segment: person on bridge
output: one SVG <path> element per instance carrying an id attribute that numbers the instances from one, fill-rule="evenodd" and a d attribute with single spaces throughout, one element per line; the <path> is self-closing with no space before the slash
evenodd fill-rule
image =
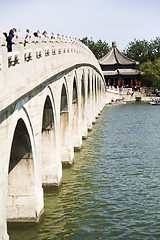
<path id="1" fill-rule="evenodd" d="M 14 32 L 12 28 L 9 32 L 9 36 L 7 38 L 7 44 L 8 52 L 12 52 L 12 39 L 14 36 Z"/>

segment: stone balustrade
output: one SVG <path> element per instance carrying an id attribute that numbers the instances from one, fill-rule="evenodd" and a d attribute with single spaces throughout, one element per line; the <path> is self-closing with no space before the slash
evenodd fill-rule
<path id="1" fill-rule="evenodd" d="M 95 57 L 91 51 L 81 42 L 75 38 L 70 37 L 58 34 L 52 33 L 50 37 L 46 31 L 46 36 L 43 36 L 41 32 L 37 30 L 37 37 L 34 36 L 31 30 L 27 30 L 28 35 L 26 39 L 26 49 L 24 49 L 23 43 L 23 39 L 18 29 L 15 29 L 15 35 L 13 39 L 12 38 L 13 43 L 12 47 L 14 51 L 7 53 L 7 47 L 6 40 L 4 34 L 0 30 L 0 82 L 1 86 L 0 93 L 0 110 L 3 110 L 8 104 L 8 99 L 7 101 L 7 105 L 5 103 L 5 99 L 12 91 L 12 99 L 11 103 L 15 100 L 13 90 L 15 90 L 17 96 L 17 88 L 24 93 L 24 85 L 27 91 L 29 90 L 29 85 L 33 86 L 34 80 L 36 77 L 35 85 L 40 84 L 46 80 L 46 77 L 52 76 L 72 66 L 79 64 L 87 64 L 92 65 L 98 69 L 101 74 L 100 67 Z"/>

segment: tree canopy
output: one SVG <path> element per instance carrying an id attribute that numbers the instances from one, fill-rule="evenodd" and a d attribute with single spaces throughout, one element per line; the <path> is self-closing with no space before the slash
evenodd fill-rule
<path id="1" fill-rule="evenodd" d="M 93 52 L 93 53 L 97 59 L 99 59 L 106 55 L 110 49 L 110 48 L 108 44 L 107 42 L 106 44 L 106 41 L 99 40 L 96 42 L 94 42 L 92 38 L 90 39 L 87 38 L 89 37 L 85 37 L 80 40 Z"/>
<path id="2" fill-rule="evenodd" d="M 123 52 L 128 57 L 140 62 L 141 63 L 148 61 L 152 61 L 152 63 L 155 59 L 160 58 L 160 37 L 158 37 L 155 39 L 150 41 L 144 40 L 139 40 L 135 39 L 129 43 L 127 47 Z"/>
<path id="3" fill-rule="evenodd" d="M 155 90 L 156 89 L 160 89 L 160 58 L 158 58 L 153 61 L 154 62 L 150 61 L 151 60 L 142 63 L 139 68 L 142 73 L 141 80 L 142 80 L 142 84 L 143 84 L 147 86 L 153 86 L 151 87 Z"/>
<path id="4" fill-rule="evenodd" d="M 160 37 L 156 37 L 155 39 L 150 41 L 142 40 L 142 41 L 134 39 L 134 41 L 130 42 L 127 47 L 123 52 L 124 54 L 130 58 L 134 59 L 140 63 L 139 68 L 138 66 L 139 69 L 142 73 L 141 77 L 142 83 L 143 85 L 150 86 L 155 90 L 156 89 L 160 89 Z"/>

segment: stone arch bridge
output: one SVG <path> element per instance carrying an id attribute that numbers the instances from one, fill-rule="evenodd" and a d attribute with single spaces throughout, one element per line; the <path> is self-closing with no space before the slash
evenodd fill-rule
<path id="1" fill-rule="evenodd" d="M 26 49 L 24 49 L 22 38 L 19 31 L 17 29 L 13 41 L 13 51 L 8 53 L 4 36 L 1 31 L 0 34 L 0 135 L 0 240 L 9 239 L 7 232 L 7 222 L 38 222 L 43 212 L 43 186 L 49 185 L 53 186 L 57 186 L 61 183 L 62 177 L 62 164 L 72 164 L 74 156 L 74 149 L 80 149 L 82 144 L 82 139 L 87 137 L 87 131 L 92 129 L 92 125 L 105 105 L 105 82 L 99 65 L 96 59 L 90 50 L 83 44 L 74 38 L 53 34 L 44 38 L 39 31 L 37 38 L 29 31 L 27 39 Z"/>

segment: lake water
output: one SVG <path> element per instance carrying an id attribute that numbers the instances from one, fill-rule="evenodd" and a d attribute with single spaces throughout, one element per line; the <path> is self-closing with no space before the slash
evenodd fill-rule
<path id="1" fill-rule="evenodd" d="M 44 215 L 40 224 L 32 226 L 9 227 L 8 232 L 10 236 L 10 240 L 42 240 L 65 239 L 81 240 L 84 239 L 103 239 L 114 240 L 118 239 L 149 240 L 160 239 L 160 106 L 152 106 L 148 104 L 137 103 L 131 104 L 115 106 L 107 106 L 93 127 L 92 132 L 89 132 L 87 140 L 83 140 L 83 147 L 80 152 L 75 153 L 75 162 L 71 167 L 63 169 L 63 183 L 58 189 L 45 189 L 45 210 Z"/>

